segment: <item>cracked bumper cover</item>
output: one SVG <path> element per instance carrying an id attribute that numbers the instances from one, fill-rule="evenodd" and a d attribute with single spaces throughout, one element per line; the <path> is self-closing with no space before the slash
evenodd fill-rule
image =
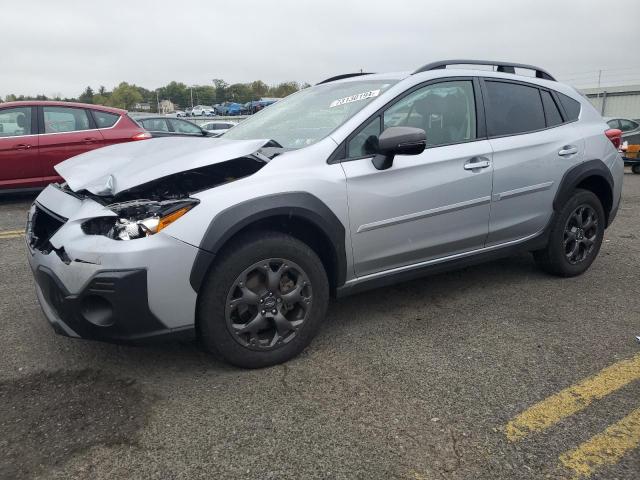
<path id="1" fill-rule="evenodd" d="M 113 342 L 141 342 L 158 339 L 189 339 L 194 337 L 196 294 L 189 282 L 189 274 L 198 249 L 161 232 L 149 237 L 126 241 L 119 241 L 96 235 L 85 235 L 80 226 L 86 217 L 73 218 L 71 211 L 82 211 L 83 205 L 63 205 L 68 201 L 54 192 L 53 196 L 44 190 L 30 211 L 27 238 L 28 259 L 34 275 L 37 296 L 46 317 L 57 333 L 72 337 Z M 31 220 L 36 204 L 68 218 L 51 238 L 51 244 L 56 248 L 48 252 L 34 248 L 30 243 Z"/>

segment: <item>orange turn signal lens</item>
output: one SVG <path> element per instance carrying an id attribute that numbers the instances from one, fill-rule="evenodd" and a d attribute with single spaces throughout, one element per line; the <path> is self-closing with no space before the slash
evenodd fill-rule
<path id="1" fill-rule="evenodd" d="M 156 233 L 160 231 L 165 228 L 185 214 L 190 210 L 191 206 L 183 207 L 165 216 L 160 218 L 157 228 Z"/>

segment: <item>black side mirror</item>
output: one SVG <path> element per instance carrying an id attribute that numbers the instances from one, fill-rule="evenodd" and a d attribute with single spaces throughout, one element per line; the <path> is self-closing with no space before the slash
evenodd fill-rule
<path id="1" fill-rule="evenodd" d="M 372 162 L 376 169 L 381 170 L 391 168 L 395 154 L 408 155 L 416 155 L 422 153 L 426 147 L 426 132 L 422 129 L 411 127 L 389 127 L 382 132 L 378 139 L 377 153 Z"/>

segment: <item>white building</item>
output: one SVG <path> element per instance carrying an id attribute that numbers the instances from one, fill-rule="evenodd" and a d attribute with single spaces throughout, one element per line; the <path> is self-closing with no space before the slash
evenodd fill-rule
<path id="1" fill-rule="evenodd" d="M 615 117 L 635 119 L 640 119 L 640 85 L 629 85 L 627 86 L 604 87 L 581 89 L 581 91 L 591 102 L 598 111 L 605 117 Z"/>

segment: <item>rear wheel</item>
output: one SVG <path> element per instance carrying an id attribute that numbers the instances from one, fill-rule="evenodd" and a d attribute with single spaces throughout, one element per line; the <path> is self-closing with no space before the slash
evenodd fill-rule
<path id="1" fill-rule="evenodd" d="M 214 266 L 203 288 L 198 311 L 199 328 L 202 341 L 206 348 L 226 361 L 240 367 L 257 368 L 281 363 L 299 354 L 311 341 L 316 334 L 325 315 L 329 293 L 327 276 L 320 260 L 314 251 L 305 244 L 290 236 L 274 232 L 259 233 L 259 238 L 244 237 L 234 248 L 220 254 L 222 260 Z"/>
<path id="2" fill-rule="evenodd" d="M 634 174 L 640 174 L 640 165 L 632 165 L 631 169 Z"/>
<path id="3" fill-rule="evenodd" d="M 598 197 L 590 191 L 577 189 L 556 217 L 550 233 L 548 246 L 544 249 L 534 252 L 534 257 L 538 265 L 544 270 L 552 274 L 567 277 L 579 275 L 587 270 L 598 254 L 604 234 L 605 220 L 604 210 Z"/>

